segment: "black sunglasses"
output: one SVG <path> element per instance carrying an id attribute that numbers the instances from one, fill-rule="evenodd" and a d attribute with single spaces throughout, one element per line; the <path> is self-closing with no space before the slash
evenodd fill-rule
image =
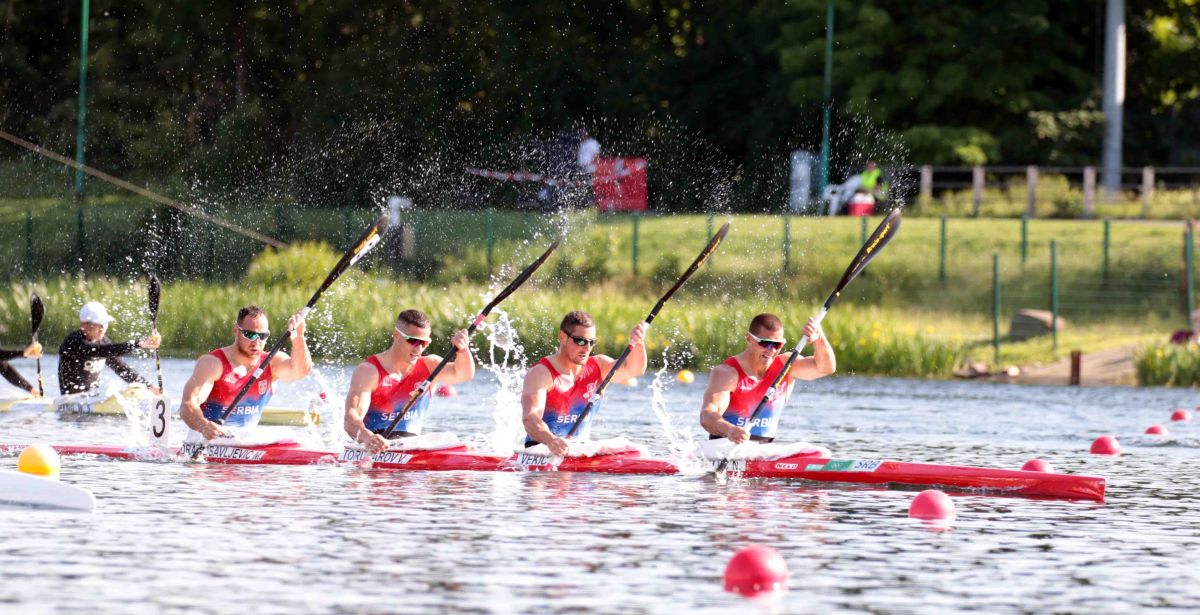
<path id="1" fill-rule="evenodd" d="M 242 335 L 249 341 L 256 341 L 261 340 L 265 342 L 271 335 L 269 331 L 264 332 L 252 331 L 246 329 L 239 326 L 238 328 Z"/>
<path id="2" fill-rule="evenodd" d="M 773 340 L 764 338 L 760 338 L 751 333 L 747 334 L 756 341 L 761 348 L 768 349 L 782 349 L 787 340 Z"/>
<path id="3" fill-rule="evenodd" d="M 584 337 L 575 336 L 564 329 L 559 329 L 567 336 L 579 347 L 586 347 L 588 346 L 593 347 L 597 344 L 597 339 L 591 339 Z"/>

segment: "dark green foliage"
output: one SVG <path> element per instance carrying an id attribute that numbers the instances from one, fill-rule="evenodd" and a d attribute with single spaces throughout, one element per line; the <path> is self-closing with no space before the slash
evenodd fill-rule
<path id="1" fill-rule="evenodd" d="M 547 166 L 538 144 L 582 126 L 598 136 L 607 154 L 649 156 L 651 203 L 670 210 L 776 210 L 786 197 L 788 152 L 819 146 L 825 0 L 670 0 L 593 3 L 309 1 L 169 2 L 92 0 L 89 54 L 87 144 L 89 163 L 178 196 L 224 203 L 252 201 L 305 206 L 373 205 L 395 192 L 435 205 L 510 205 L 531 202 L 531 189 L 464 177 L 464 166 L 539 170 Z M 833 95 L 836 168 L 855 166 L 862 155 L 917 164 L 1078 164 L 1095 161 L 1101 120 L 1096 113 L 1102 69 L 1102 2 L 911 2 L 837 0 Z M 1126 160 L 1131 164 L 1196 164 L 1200 156 L 1200 95 L 1193 68 L 1200 64 L 1200 16 L 1186 0 L 1160 0 L 1130 6 Z M 0 12 L 0 127 L 66 154 L 74 153 L 80 17 L 78 4 L 21 1 Z M 0 193 L 18 198 L 46 180 L 42 175 L 1 173 Z M 0 158 L 6 166 L 23 154 L 4 143 Z M 89 195 L 111 192 L 92 180 Z"/>

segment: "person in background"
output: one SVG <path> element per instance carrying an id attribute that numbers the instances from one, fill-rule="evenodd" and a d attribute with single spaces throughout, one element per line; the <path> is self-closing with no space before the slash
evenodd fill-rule
<path id="1" fill-rule="evenodd" d="M 886 200 L 888 186 L 886 181 L 883 181 L 882 172 L 874 160 L 868 160 L 866 168 L 861 175 L 862 179 L 860 186 L 879 201 Z"/>
<path id="2" fill-rule="evenodd" d="M 98 387 L 100 374 L 105 366 L 110 367 L 126 382 L 143 384 L 156 395 L 162 394 L 159 389 L 140 376 L 120 358 L 140 348 L 153 349 L 159 346 L 161 338 L 156 330 L 137 342 L 114 343 L 105 335 L 109 324 L 114 321 L 102 304 L 94 301 L 85 304 L 80 311 L 80 328 L 69 334 L 59 347 L 60 359 L 58 371 L 61 394 L 72 394 L 88 392 Z"/>
<path id="3" fill-rule="evenodd" d="M 0 349 L 0 375 L 12 385 L 23 390 L 36 397 L 41 396 L 37 388 L 25 380 L 7 361 L 18 358 L 39 358 L 42 353 L 42 345 L 36 341 L 22 349 L 14 350 Z"/>
<path id="4" fill-rule="evenodd" d="M 580 141 L 578 150 L 577 161 L 579 167 L 581 171 L 589 175 L 595 174 L 596 169 L 595 160 L 599 155 L 601 151 L 601 147 L 597 140 L 593 137 L 585 130 L 580 130 L 579 135 Z"/>
<path id="5" fill-rule="evenodd" d="M 1190 316 L 1193 326 L 1191 330 L 1176 330 L 1170 337 L 1169 342 L 1173 344 L 1177 344 L 1200 343 L 1200 309 L 1195 309 Z"/>

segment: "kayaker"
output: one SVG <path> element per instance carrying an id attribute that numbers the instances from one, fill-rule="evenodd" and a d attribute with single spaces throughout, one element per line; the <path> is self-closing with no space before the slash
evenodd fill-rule
<path id="1" fill-rule="evenodd" d="M 40 396 L 37 387 L 32 385 L 21 376 L 7 361 L 18 358 L 39 358 L 42 353 L 42 345 L 37 342 L 33 342 L 23 349 L 12 350 L 0 349 L 0 374 L 12 385 L 23 390 L 36 397 Z"/>
<path id="2" fill-rule="evenodd" d="M 775 314 L 763 313 L 754 317 L 745 336 L 746 348 L 712 369 L 703 400 L 700 418 L 701 425 L 710 435 L 710 439 L 729 438 L 735 445 L 750 440 L 771 443 L 776 433 L 780 414 L 789 397 L 795 380 L 813 380 L 835 373 L 836 357 L 818 322 L 810 318 L 802 331 L 814 345 L 814 356 L 795 359 L 773 399 L 769 401 L 752 425 L 745 424 L 792 353 L 781 353 L 786 342 L 783 323 Z"/>
<path id="3" fill-rule="evenodd" d="M 388 349 L 366 358 L 353 372 L 345 404 L 344 428 L 350 437 L 373 453 L 388 449 L 388 441 L 382 435 L 430 374 L 443 359 L 438 355 L 422 355 L 431 343 L 430 321 L 424 313 L 414 308 L 399 312 L 391 333 L 392 342 Z M 447 385 L 470 381 L 475 375 L 475 363 L 470 350 L 468 332 L 464 329 L 454 333 L 450 340 L 456 355 L 435 378 L 435 383 Z M 425 394 L 413 405 L 391 433 L 391 439 L 420 435 L 431 395 Z"/>
<path id="4" fill-rule="evenodd" d="M 555 354 L 541 359 L 526 373 L 521 399 L 527 448 L 540 443 L 545 444 L 554 456 L 565 456 L 569 449 L 566 436 L 615 362 L 613 358 L 603 355 L 591 355 L 597 341 L 594 319 L 587 313 L 580 310 L 567 313 L 561 322 L 558 334 L 559 348 Z M 640 321 L 629 333 L 630 354 L 612 378 L 621 382 L 645 374 L 648 361 L 644 343 L 648 324 Z M 598 401 L 577 433 L 577 439 L 588 440 L 591 420 L 599 408 Z"/>
<path id="5" fill-rule="evenodd" d="M 193 371 L 182 392 L 180 415 L 192 432 L 188 434 L 188 441 L 196 441 L 198 435 L 207 441 L 222 435 L 233 435 L 232 429 L 253 427 L 257 424 L 272 394 L 275 380 L 296 381 L 307 375 L 312 367 L 312 360 L 305 338 L 305 320 L 298 312 L 289 318 L 285 335 L 289 335 L 292 355 L 281 351 L 275 354 L 261 375 L 222 424 L 216 423 L 237 394 L 251 377 L 266 353 L 266 346 L 271 335 L 267 313 L 255 304 L 239 309 L 232 331 L 234 339 L 232 344 L 214 350 L 198 359 Z"/>
<path id="6" fill-rule="evenodd" d="M 84 304 L 79 312 L 80 328 L 68 334 L 59 348 L 60 357 L 58 371 L 61 394 L 72 394 L 88 392 L 98 387 L 100 373 L 106 365 L 128 383 L 141 383 L 156 395 L 161 393 L 158 388 L 140 376 L 120 358 L 140 348 L 153 349 L 158 347 L 161 339 L 156 331 L 136 342 L 114 343 L 106 336 L 107 328 L 115 319 L 109 315 L 104 305 L 98 302 L 92 301 Z"/>

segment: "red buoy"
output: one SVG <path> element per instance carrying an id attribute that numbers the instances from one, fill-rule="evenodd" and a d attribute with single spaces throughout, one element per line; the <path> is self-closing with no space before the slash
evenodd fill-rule
<path id="1" fill-rule="evenodd" d="M 910 503 L 909 517 L 925 520 L 944 521 L 953 519 L 956 515 L 955 507 L 950 497 L 940 490 L 931 489 L 920 492 Z"/>
<path id="2" fill-rule="evenodd" d="M 1155 424 L 1157 425 L 1152 425 L 1146 429 L 1144 433 L 1147 435 L 1168 435 L 1168 430 L 1162 426 Z"/>
<path id="3" fill-rule="evenodd" d="M 1102 435 L 1095 440 L 1092 444 L 1090 450 L 1091 454 L 1110 455 L 1120 455 L 1120 445 L 1116 438 L 1110 435 Z"/>
<path id="4" fill-rule="evenodd" d="M 456 395 L 456 391 L 452 386 L 445 384 L 440 384 L 435 390 L 435 395 L 439 397 L 452 397 Z"/>
<path id="5" fill-rule="evenodd" d="M 1184 422 L 1191 421 L 1193 417 L 1192 416 L 1191 412 L 1185 409 L 1176 409 L 1171 416 L 1171 421 L 1180 422 Z"/>
<path id="6" fill-rule="evenodd" d="M 1034 458 L 1028 461 L 1021 467 L 1021 470 L 1026 471 L 1034 471 L 1039 472 L 1052 473 L 1053 471 L 1051 464 L 1043 460 Z"/>
<path id="7" fill-rule="evenodd" d="M 776 550 L 764 545 L 751 545 L 740 550 L 730 559 L 724 573 L 724 587 L 726 591 L 737 593 L 743 596 L 752 597 L 763 593 L 786 589 L 788 574 L 786 563 Z"/>

